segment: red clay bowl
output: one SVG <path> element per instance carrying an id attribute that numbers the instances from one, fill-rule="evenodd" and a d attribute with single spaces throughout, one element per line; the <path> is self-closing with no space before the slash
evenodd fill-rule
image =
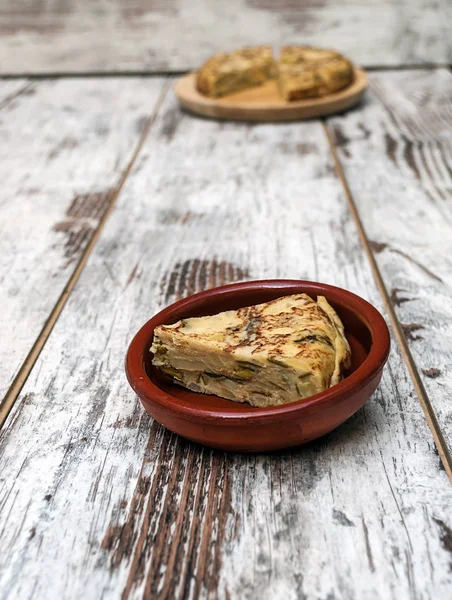
<path id="1" fill-rule="evenodd" d="M 176 302 L 156 315 L 142 327 L 131 342 L 126 359 L 126 370 L 128 381 L 148 412 L 160 423 L 177 434 L 204 445 L 224 450 L 250 452 L 275 450 L 300 445 L 315 439 L 333 430 L 363 406 L 378 386 L 390 350 L 390 340 L 387 326 L 381 314 L 365 300 L 343 289 L 320 283 L 291 280 L 263 280 L 227 285 L 202 292 Z M 182 318 L 214 314 L 223 311 L 265 302 L 282 296 L 303 292 L 311 296 L 324 295 L 342 319 L 353 354 L 352 365 L 347 377 L 337 385 L 307 399 L 281 406 L 266 408 L 257 408 L 212 396 L 194 393 L 178 386 L 152 366 L 150 348 L 155 327 L 161 324 L 171 324 Z"/>

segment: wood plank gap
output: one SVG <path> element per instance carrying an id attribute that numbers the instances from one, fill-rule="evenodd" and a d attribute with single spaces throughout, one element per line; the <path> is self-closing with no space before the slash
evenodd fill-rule
<path id="1" fill-rule="evenodd" d="M 191 71 L 190 69 L 183 69 L 181 70 L 172 70 L 166 71 L 158 70 L 154 71 L 138 70 L 111 71 L 67 72 L 61 72 L 25 73 L 21 74 L 17 73 L 12 73 L 0 74 L 0 80 L 10 80 L 21 79 L 40 80 L 55 79 L 100 78 L 141 77 L 145 78 L 181 76 Z"/>
<path id="2" fill-rule="evenodd" d="M 0 74 L 0 80 L 28 79 L 31 81 L 40 81 L 43 79 L 77 79 L 81 78 L 90 79 L 114 77 L 141 77 L 145 78 L 158 77 L 180 77 L 185 74 L 190 73 L 191 69 L 175 69 L 170 71 L 141 71 L 137 70 L 127 71 L 81 71 L 77 72 L 65 71 L 61 71 L 37 73 L 6 73 Z M 364 69 L 371 72 L 388 71 L 432 71 L 436 69 L 452 69 L 452 63 L 415 63 L 417 64 L 383 65 L 360 65 Z"/>
<path id="3" fill-rule="evenodd" d="M 408 345 L 405 335 L 397 317 L 380 271 L 369 244 L 367 236 L 351 191 L 349 186 L 330 131 L 327 125 L 323 120 L 323 125 L 335 163 L 336 172 L 342 184 L 348 205 L 356 224 L 360 240 L 369 261 L 373 275 L 385 306 L 396 338 L 401 350 L 401 353 L 406 364 L 416 392 L 432 434 L 442 462 L 452 484 L 452 456 L 443 435 L 434 410 L 431 404 Z"/>
<path id="4" fill-rule="evenodd" d="M 111 71 L 66 72 L 66 71 L 57 72 L 27 73 L 6 73 L 0 74 L 0 80 L 28 79 L 33 80 L 73 78 L 98 78 L 121 77 L 144 77 L 142 78 L 181 76 L 186 74 L 197 67 L 193 67 L 193 69 L 155 70 L 133 70 Z M 431 70 L 443 68 L 452 69 L 452 63 L 446 62 L 444 63 L 427 63 L 384 65 L 358 65 L 370 72 L 389 71 Z"/>
<path id="5" fill-rule="evenodd" d="M 452 68 L 452 63 L 446 62 L 444 63 L 417 63 L 409 64 L 387 65 L 369 65 L 367 66 L 363 65 L 363 68 L 367 71 L 375 72 L 386 71 L 401 71 L 424 70 L 434 70 L 444 68 Z"/>
<path id="6" fill-rule="evenodd" d="M 113 194 L 111 201 L 87 245 L 75 269 L 49 316 L 20 369 L 4 397 L 0 410 L 0 429 L 2 428 L 12 408 L 34 365 L 46 343 L 70 295 L 78 281 L 91 253 L 95 246 L 103 228 L 114 208 L 123 187 L 132 169 L 155 120 L 161 105 L 170 87 L 169 79 L 163 85 L 151 117 Z"/>

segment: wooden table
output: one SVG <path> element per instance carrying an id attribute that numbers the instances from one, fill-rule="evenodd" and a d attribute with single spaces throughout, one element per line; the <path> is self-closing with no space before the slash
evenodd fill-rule
<path id="1" fill-rule="evenodd" d="M 452 127 L 451 10 L 450 1 L 310 2 L 301 10 L 296 3 L 237 0 L 217 5 L 206 0 L 94 4 L 49 2 L 37 10 L 23 0 L 2 9 L 1 72 L 0 99 L 0 398 L 0 595 L 2 599 L 106 598 L 273 600 L 448 599 L 452 597 L 452 377 Z M 194 292 L 231 281 L 271 277 L 313 279 L 344 287 L 368 299 L 385 314 L 393 335 L 392 353 L 379 390 L 362 410 L 329 436 L 294 451 L 248 456 L 223 453 L 196 446 L 159 427 L 144 411 L 125 381 L 123 364 L 126 347 L 139 326 L 164 305 Z M 288 38 L 336 46 L 370 69 L 370 91 L 356 110 L 324 120 L 284 124 L 253 124 L 209 121 L 180 112 L 171 89 L 175 71 L 189 68 L 220 47 L 262 41 L 270 32 L 275 43 Z M 209 27 L 220 14 L 225 24 L 214 37 Z M 244 33 L 248 22 L 256 23 L 247 39 Z"/>

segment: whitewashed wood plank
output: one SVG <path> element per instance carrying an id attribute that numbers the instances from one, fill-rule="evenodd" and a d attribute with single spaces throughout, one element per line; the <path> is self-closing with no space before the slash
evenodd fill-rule
<path id="1" fill-rule="evenodd" d="M 51 598 L 210 598 L 317 599 L 406 598 L 433 599 L 446 597 L 451 583 L 449 538 L 452 492 L 403 363 L 394 346 L 380 389 L 366 407 L 330 436 L 301 449 L 269 455 L 245 456 L 209 451 L 162 430 L 144 412 L 126 383 L 123 368 L 124 353 L 134 333 L 154 312 L 181 295 L 230 280 L 266 277 L 312 278 L 347 287 L 382 307 L 338 179 L 320 122 L 277 125 L 217 123 L 180 114 L 173 97 L 168 97 L 90 259 L 2 432 L 0 467 L 1 545 L 9 550 L 0 554 L 1 589 L 4 596 Z"/>
<path id="2" fill-rule="evenodd" d="M 243 45 L 267 43 L 278 45 L 286 43 L 305 43 L 339 48 L 361 65 L 384 65 L 388 66 L 427 63 L 446 64 L 452 62 L 452 45 L 449 25 L 452 20 L 452 7 L 449 0 L 358 0 L 311 0 L 307 3 L 290 0 L 229 0 L 224 3 L 207 0 L 112 0 L 103 3 L 47 1 L 39 4 L 39 9 L 29 0 L 11 0 L 0 8 L 2 18 L 0 56 L 0 72 L 5 73 L 47 73 L 64 72 L 171 71 L 197 68 L 210 54 Z"/>
<path id="3" fill-rule="evenodd" d="M 372 91 L 362 109 L 331 120 L 330 126 L 335 136 L 341 160 L 375 256 L 410 348 L 448 444 L 452 451 L 452 288 L 452 75 L 447 69 L 430 72 L 384 73 L 372 76 Z"/>
<path id="4" fill-rule="evenodd" d="M 25 79 L 15 79 L 13 80 L 4 80 L 0 81 L 0 109 L 6 104 L 12 101 L 16 96 L 22 94 L 31 84 Z"/>
<path id="5" fill-rule="evenodd" d="M 35 82 L 22 94 L 6 103 L 0 111 L 0 177 L 2 184 L 0 191 L 0 400 L 7 391 L 74 270 L 83 251 L 111 201 L 127 165 L 144 132 L 163 84 L 163 80 L 123 79 L 108 78 L 100 80 L 68 80 Z M 3 85 L 8 97 L 14 91 Z"/>

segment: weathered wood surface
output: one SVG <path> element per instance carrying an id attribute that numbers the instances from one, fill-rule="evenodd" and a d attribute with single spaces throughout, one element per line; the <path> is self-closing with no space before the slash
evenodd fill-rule
<path id="1" fill-rule="evenodd" d="M 13 98 L 24 86 L 23 82 L 0 82 L 0 99 L 4 97 L 3 108 L 0 101 L 0 255 L 0 400 L 4 396 L 63 291 L 85 248 L 114 196 L 123 173 L 145 131 L 164 80 L 122 79 L 45 81 L 35 82 Z"/>
<path id="2" fill-rule="evenodd" d="M 343 167 L 373 251 L 407 341 L 444 434 L 452 452 L 452 137 L 452 74 L 445 69 L 431 72 L 385 73 L 372 76 L 372 91 L 361 109 L 330 121 Z"/>
<path id="3" fill-rule="evenodd" d="M 25 79 L 19 79 L 15 80 L 4 80 L 0 82 L 0 109 L 4 107 L 25 90 L 31 84 Z"/>
<path id="4" fill-rule="evenodd" d="M 450 34 L 452 7 L 449 0 L 376 0 L 314 0 L 295 2 L 291 0 L 229 0 L 225 3 L 208 0 L 112 0 L 105 3 L 16 0 L 7 0 L 0 9 L 0 73 L 102 72 L 133 71 L 171 71 L 197 68 L 210 54 L 243 45 L 267 43 L 278 45 L 285 43 L 307 43 L 316 45 L 336 47 L 364 66 L 383 65 L 389 66 L 425 63 L 447 64 L 452 62 L 452 42 Z"/>
<path id="5" fill-rule="evenodd" d="M 170 95 L 164 104 L 96 246 L 2 432 L 0 446 L 1 598 L 172 598 L 315 599 L 407 598 L 427 600 L 448 597 L 451 581 L 452 492 L 397 347 L 393 349 L 380 389 L 366 407 L 328 437 L 298 450 L 252 456 L 217 453 L 182 440 L 151 421 L 126 383 L 122 365 L 127 345 L 140 325 L 165 304 L 201 289 L 234 280 L 265 277 L 311 278 L 346 287 L 382 306 L 341 189 L 321 123 L 254 125 L 218 123 L 182 115 Z"/>

